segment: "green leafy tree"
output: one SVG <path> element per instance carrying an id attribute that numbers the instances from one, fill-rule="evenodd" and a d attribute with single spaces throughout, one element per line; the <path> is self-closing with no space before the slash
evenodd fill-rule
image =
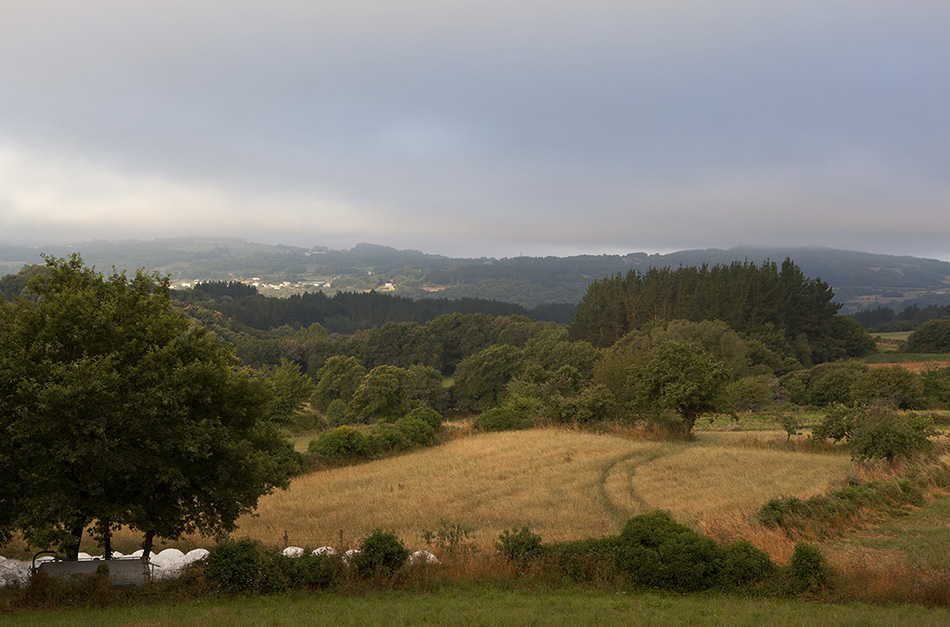
<path id="1" fill-rule="evenodd" d="M 853 459 L 866 461 L 881 459 L 892 461 L 897 458 L 914 456 L 929 450 L 932 445 L 930 437 L 937 435 L 930 417 L 909 415 L 902 415 L 889 408 L 870 408 L 859 412 L 856 417 L 854 431 L 849 442 Z"/>
<path id="2" fill-rule="evenodd" d="M 347 408 L 347 419 L 352 423 L 368 423 L 380 420 L 396 420 L 412 410 L 411 396 L 415 381 L 415 377 L 411 371 L 393 366 L 383 366 L 372 369 L 361 382 Z"/>
<path id="3" fill-rule="evenodd" d="M 194 530 L 211 533 L 233 530 L 237 517 L 254 509 L 260 496 L 287 483 L 299 462 L 270 420 L 274 397 L 265 380 L 235 367 L 234 357 L 212 335 L 171 309 L 168 280 L 138 272 L 131 278 L 116 272 L 107 278 L 84 266 L 78 254 L 66 259 L 48 259 L 45 270 L 29 280 L 30 297 L 0 304 L 0 466 L 3 487 L 0 492 L 0 532 L 21 531 L 33 546 L 58 545 L 75 557 L 84 531 L 92 531 L 110 551 L 111 530 L 123 524 L 144 533 L 146 553 L 155 536 L 172 538 Z"/>
<path id="4" fill-rule="evenodd" d="M 523 350 L 514 346 L 506 345 L 495 345 L 487 348 L 461 361 L 455 372 L 455 395 L 460 408 L 473 411 L 482 411 L 500 404 L 507 384 L 524 370 L 526 363 Z"/>
<path id="5" fill-rule="evenodd" d="M 927 321 L 908 336 L 906 347 L 907 352 L 916 353 L 950 353 L 950 317 L 944 317 L 939 319 Z"/>
<path id="6" fill-rule="evenodd" d="M 822 406 L 828 406 L 838 404 L 850 405 L 853 401 L 851 394 L 852 387 L 857 380 L 868 371 L 868 365 L 854 360 L 844 361 L 820 364 L 811 369 L 809 379 L 809 399 L 811 404 Z"/>
<path id="7" fill-rule="evenodd" d="M 721 362 L 713 358 L 697 346 L 670 341 L 656 347 L 649 358 L 638 370 L 636 393 L 642 408 L 657 411 L 672 410 L 679 416 L 684 433 L 689 434 L 697 419 L 701 414 L 715 409 L 729 376 L 728 372 Z"/>
<path id="8" fill-rule="evenodd" d="M 882 404 L 899 409 L 915 409 L 921 407 L 924 401 L 924 385 L 920 377 L 899 365 L 870 368 L 859 376 L 851 386 L 851 396 L 854 403 L 866 405 Z"/>
<path id="9" fill-rule="evenodd" d="M 349 403 L 366 374 L 366 370 L 356 358 L 337 355 L 329 358 L 323 366 L 317 372 L 316 377 L 317 383 L 311 401 L 314 407 L 321 411 L 326 412 L 331 403 L 335 400 L 340 400 L 345 403 Z"/>
<path id="10" fill-rule="evenodd" d="M 279 366 L 267 368 L 263 371 L 273 393 L 273 399 L 271 407 L 271 417 L 280 422 L 288 420 L 303 407 L 310 398 L 314 390 L 313 382 L 307 375 L 302 373 L 299 366 L 284 359 Z"/>

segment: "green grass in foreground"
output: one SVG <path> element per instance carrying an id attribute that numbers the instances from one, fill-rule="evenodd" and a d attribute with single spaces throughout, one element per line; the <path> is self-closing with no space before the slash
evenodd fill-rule
<path id="1" fill-rule="evenodd" d="M 725 625 L 731 626 L 774 624 L 786 626 L 827 624 L 834 625 L 950 625 L 950 610 L 907 605 L 882 607 L 858 604 L 828 604 L 799 601 L 698 595 L 688 596 L 573 589 L 507 590 L 490 587 L 452 587 L 433 592 L 371 592 L 360 596 L 333 594 L 254 597 L 233 599 L 213 598 L 177 605 L 143 605 L 121 608 L 45 611 L 20 611 L 0 616 L 3 625 L 246 625 L 256 627 L 263 625 L 546 625 Z"/>

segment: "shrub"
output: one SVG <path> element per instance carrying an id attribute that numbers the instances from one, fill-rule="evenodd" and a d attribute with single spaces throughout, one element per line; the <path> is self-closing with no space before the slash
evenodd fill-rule
<path id="1" fill-rule="evenodd" d="M 533 560 L 543 555 L 543 548 L 540 536 L 531 532 L 527 527 L 522 527 L 519 531 L 505 529 L 494 546 L 509 560 L 524 568 Z"/>
<path id="2" fill-rule="evenodd" d="M 329 405 L 326 411 L 327 420 L 329 424 L 336 427 L 346 425 L 346 402 L 340 399 L 334 399 Z"/>
<path id="3" fill-rule="evenodd" d="M 395 424 L 389 423 L 379 423 L 367 436 L 367 445 L 368 451 L 374 455 L 381 455 L 387 452 L 402 450 L 410 448 L 411 444 L 404 430 Z"/>
<path id="4" fill-rule="evenodd" d="M 575 583 L 608 583 L 616 580 L 621 573 L 617 564 L 619 536 L 609 536 L 604 538 L 597 538 L 557 543 L 543 546 L 543 558 L 547 571 Z"/>
<path id="5" fill-rule="evenodd" d="M 789 568 L 788 590 L 793 594 L 799 594 L 816 592 L 828 586 L 830 582 L 831 571 L 826 559 L 818 547 L 805 543 L 799 543 L 795 545 Z"/>
<path id="6" fill-rule="evenodd" d="M 291 557 L 279 554 L 276 557 L 276 562 L 283 576 L 288 581 L 291 588 L 296 589 L 314 590 L 325 589 L 334 583 L 340 575 L 341 569 L 341 563 L 338 557 L 324 554 Z"/>
<path id="7" fill-rule="evenodd" d="M 477 543 L 473 539 L 476 528 L 470 525 L 454 522 L 446 518 L 441 518 L 435 530 L 423 529 L 421 534 L 427 545 L 437 547 L 445 554 L 459 555 L 476 553 L 478 549 Z"/>
<path id="8" fill-rule="evenodd" d="M 728 384 L 725 389 L 724 396 L 725 402 L 731 411 L 738 412 L 751 412 L 763 410 L 773 403 L 772 377 L 768 375 L 756 375 L 737 380 Z"/>
<path id="9" fill-rule="evenodd" d="M 352 559 L 360 576 L 365 577 L 384 575 L 391 575 L 401 568 L 408 559 L 410 552 L 392 531 L 384 531 L 380 529 L 376 529 L 360 543 L 360 552 Z"/>
<path id="10" fill-rule="evenodd" d="M 932 368 L 925 371 L 922 377 L 925 397 L 938 405 L 947 408 L 950 404 L 950 366 L 941 368 Z"/>
<path id="11" fill-rule="evenodd" d="M 724 553 L 723 549 L 714 541 L 673 520 L 667 512 L 658 511 L 635 517 L 627 521 L 620 535 L 618 546 L 617 565 L 636 584 L 668 590 L 687 592 L 708 589 L 716 584 Z"/>
<path id="12" fill-rule="evenodd" d="M 825 417 L 820 424 L 813 429 L 813 437 L 820 440 L 830 439 L 836 442 L 849 439 L 853 432 L 855 425 L 854 410 L 842 405 L 836 405 L 826 412 Z"/>
<path id="13" fill-rule="evenodd" d="M 362 432 L 347 426 L 342 426 L 320 434 L 308 445 L 308 452 L 330 459 L 341 459 L 354 455 L 367 455 L 367 436 Z"/>
<path id="14" fill-rule="evenodd" d="M 741 540 L 726 547 L 720 574 L 720 582 L 723 587 L 732 588 L 744 586 L 765 581 L 774 575 L 778 570 L 776 565 L 771 559 L 767 552 L 757 548 L 748 541 Z"/>
<path id="15" fill-rule="evenodd" d="M 492 432 L 519 429 L 526 427 L 525 422 L 518 413 L 512 408 L 507 406 L 490 409 L 482 413 L 474 419 L 472 423 L 474 428 L 478 430 Z"/>
<path id="16" fill-rule="evenodd" d="M 250 594 L 260 592 L 264 582 L 262 573 L 265 562 L 265 549 L 258 540 L 242 539 L 217 545 L 208 555 L 205 575 L 215 590 L 227 594 Z"/>
<path id="17" fill-rule="evenodd" d="M 839 404 L 848 404 L 852 403 L 851 394 L 851 387 L 858 378 L 869 369 L 867 365 L 857 361 L 850 360 L 837 362 L 823 363 L 811 369 L 809 381 L 810 401 L 814 405 L 825 406 Z"/>
<path id="18" fill-rule="evenodd" d="M 925 322 L 907 337 L 907 351 L 915 353 L 945 353 L 950 352 L 950 317 L 942 317 L 942 318 Z"/>
<path id="19" fill-rule="evenodd" d="M 924 387 L 921 378 L 900 365 L 872 368 L 858 377 L 851 387 L 851 395 L 854 403 L 864 405 L 876 405 L 883 404 L 900 409 L 912 409 L 920 407 L 923 402 Z"/>
<path id="20" fill-rule="evenodd" d="M 865 461 L 880 459 L 891 461 L 899 457 L 910 457 L 926 451 L 931 447 L 930 437 L 936 434 L 932 421 L 928 416 L 902 416 L 891 410 L 877 408 L 864 411 L 855 427 L 850 443 L 853 458 Z"/>
<path id="21" fill-rule="evenodd" d="M 437 433 L 442 427 L 442 416 L 436 411 L 428 407 L 418 407 L 407 414 L 406 418 L 418 419 L 428 423 Z"/>
<path id="22" fill-rule="evenodd" d="M 425 446 L 429 446 L 433 444 L 435 440 L 435 430 L 431 424 L 422 418 L 410 415 L 408 415 L 396 421 L 395 426 L 401 431 L 409 445 Z"/>

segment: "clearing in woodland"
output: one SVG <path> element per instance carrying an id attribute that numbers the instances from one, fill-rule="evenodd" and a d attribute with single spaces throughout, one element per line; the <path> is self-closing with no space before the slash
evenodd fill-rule
<path id="1" fill-rule="evenodd" d="M 421 531 L 438 527 L 441 519 L 476 528 L 475 539 L 485 547 L 491 546 L 503 530 L 527 526 L 546 541 L 588 538 L 617 533 L 627 518 L 656 509 L 668 509 L 676 519 L 722 537 L 746 533 L 749 517 L 765 501 L 779 495 L 812 496 L 845 481 L 851 463 L 846 455 L 782 450 L 786 434 L 779 433 L 765 446 L 750 446 L 747 440 L 722 434 L 700 433 L 693 442 L 661 442 L 559 429 L 538 429 L 478 435 L 454 440 L 438 447 L 365 464 L 322 471 L 295 478 L 289 489 L 262 498 L 257 516 L 241 518 L 236 536 L 249 536 L 270 544 L 288 543 L 301 546 L 338 545 L 342 531 L 345 544 L 352 545 L 378 527 L 395 531 L 410 546 L 422 544 Z M 788 546 L 777 547 L 760 538 L 759 544 L 783 560 Z"/>

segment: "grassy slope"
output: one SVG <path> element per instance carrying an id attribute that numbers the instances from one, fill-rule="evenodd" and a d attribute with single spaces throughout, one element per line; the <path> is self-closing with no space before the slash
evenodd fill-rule
<path id="1" fill-rule="evenodd" d="M 354 542 L 378 526 L 395 530 L 409 545 L 421 545 L 420 530 L 435 527 L 442 518 L 477 527 L 482 545 L 490 545 L 504 529 L 527 525 L 547 541 L 615 534 L 627 517 L 658 508 L 670 510 L 679 520 L 704 527 L 745 516 L 771 497 L 785 493 L 809 497 L 844 479 L 851 465 L 846 455 L 814 454 L 755 447 L 746 435 L 726 433 L 701 433 L 694 443 L 655 442 L 555 429 L 537 430 L 488 434 L 454 440 L 442 446 L 367 464 L 324 471 L 297 478 L 288 491 L 275 493 L 261 500 L 258 516 L 241 519 L 238 532 L 271 543 L 281 542 L 286 529 L 291 545 L 339 544 L 340 529 L 346 542 Z M 784 442 L 785 433 L 756 434 L 756 438 Z"/>
<path id="2" fill-rule="evenodd" d="M 434 593 L 406 592 L 371 593 L 360 596 L 335 594 L 241 598 L 232 600 L 213 598 L 172 606 L 166 604 L 123 608 L 19 612 L 0 616 L 0 623 L 12 625 L 236 625 L 240 626 L 317 624 L 336 625 L 630 625 L 671 625 L 676 624 L 737 626 L 770 624 L 788 626 L 829 624 L 874 625 L 950 625 L 950 611 L 943 609 L 925 609 L 919 606 L 876 606 L 857 604 L 837 605 L 781 600 L 698 595 L 688 596 L 572 589 L 508 590 L 489 587 L 444 588 Z"/>

